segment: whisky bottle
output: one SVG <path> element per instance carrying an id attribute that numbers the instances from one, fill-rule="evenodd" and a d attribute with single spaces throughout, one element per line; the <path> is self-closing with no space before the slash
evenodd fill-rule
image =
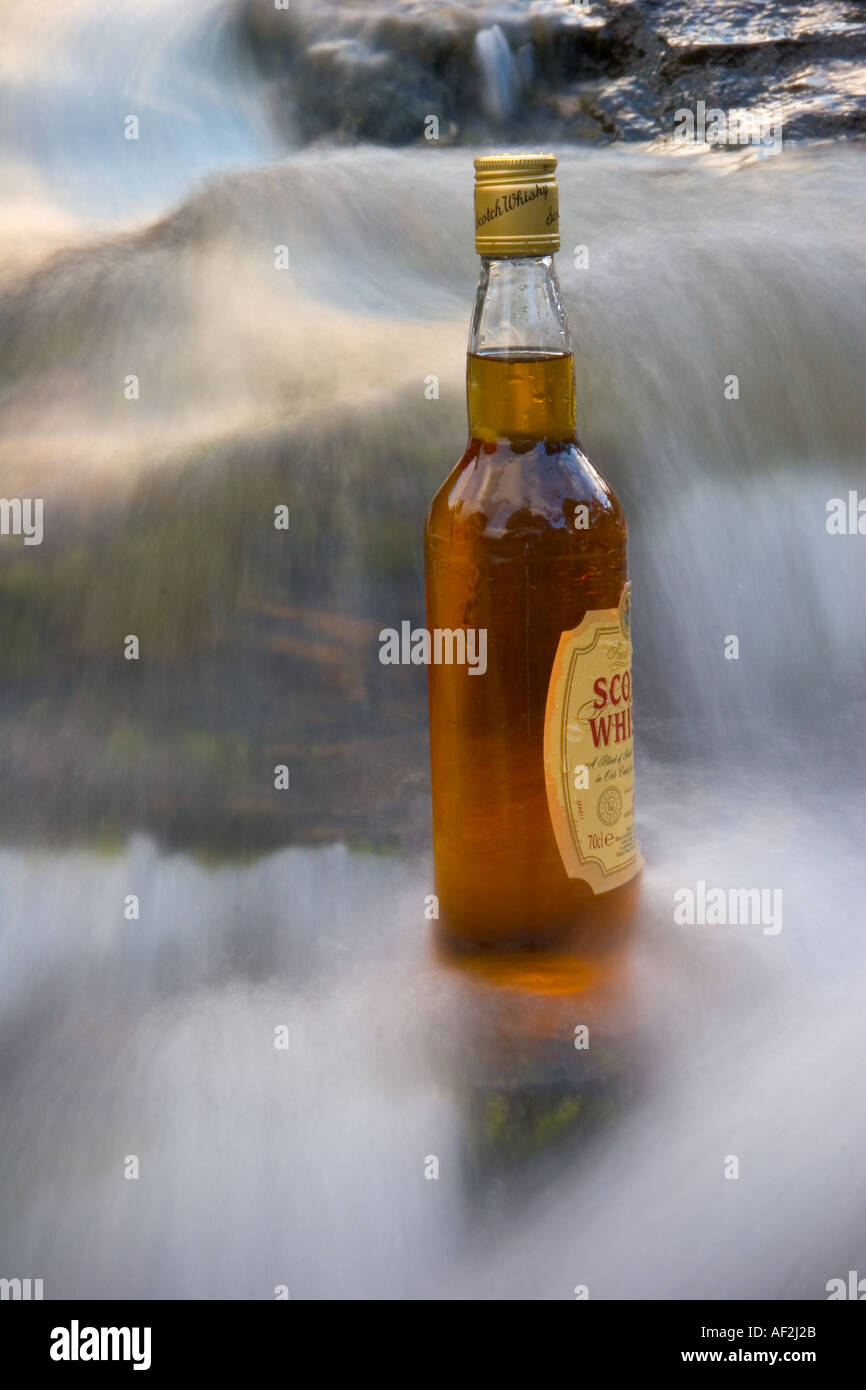
<path id="1" fill-rule="evenodd" d="M 630 609 L 625 513 L 617 497 L 585 455 L 577 439 L 574 360 L 553 257 L 560 246 L 556 158 L 541 154 L 488 156 L 475 159 L 475 244 L 482 262 L 466 357 L 469 439 L 465 452 L 431 503 L 425 530 L 427 624 L 433 656 L 428 668 L 435 882 L 441 933 L 457 945 L 516 946 L 547 943 L 574 927 L 617 923 L 630 905 L 642 860 L 635 832 Z"/>

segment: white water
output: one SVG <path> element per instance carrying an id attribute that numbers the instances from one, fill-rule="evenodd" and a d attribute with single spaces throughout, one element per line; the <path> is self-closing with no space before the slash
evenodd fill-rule
<path id="1" fill-rule="evenodd" d="M 475 51 L 482 77 L 482 100 L 485 112 L 492 121 L 501 121 L 513 113 L 520 88 L 520 76 L 516 61 L 500 26 L 493 26 L 479 30 L 475 38 Z"/>
<path id="2" fill-rule="evenodd" d="M 731 816 L 728 796 L 695 801 L 690 786 L 649 765 L 645 771 L 643 818 L 653 824 L 642 930 L 624 954 L 548 994 L 543 960 L 526 988 L 483 986 L 431 957 L 422 913 L 430 865 L 373 860 L 341 850 L 289 850 L 248 869 L 204 869 L 182 857 L 164 858 L 142 840 L 108 861 L 83 854 L 3 856 L 4 1118 L 5 1267 L 46 1278 L 46 1297 L 272 1297 L 276 1284 L 288 1284 L 293 1297 L 571 1297 L 575 1284 L 589 1284 L 591 1297 L 821 1298 L 828 1279 L 863 1266 L 866 1193 L 857 1157 L 866 1138 L 858 1094 L 863 1035 L 862 869 L 852 869 L 853 843 L 821 827 L 840 810 L 823 794 L 797 813 L 744 784 L 731 788 L 750 809 Z M 573 1125 L 565 1143 L 508 1168 L 478 1156 L 488 1096 L 520 1106 L 552 1086 L 556 1099 L 601 1097 L 608 1110 L 600 1126 Z M 757 927 L 673 927 L 672 889 L 704 875 L 713 884 L 762 882 L 769 866 L 785 897 L 782 932 L 768 937 Z M 141 921 L 123 921 L 118 906 L 130 890 L 141 895 Z M 590 1026 L 590 1050 L 573 1050 L 577 1023 Z M 274 1028 L 289 1026 L 289 1052 L 274 1049 Z M 140 1159 L 138 1181 L 123 1178 L 127 1155 Z M 740 1161 L 739 1181 L 723 1177 L 730 1154 Z M 423 1177 L 429 1155 L 439 1158 L 439 1180 Z"/>
<path id="3" fill-rule="evenodd" d="M 4 134 L 3 196 L 11 204 L 23 197 L 32 205 L 41 199 L 58 212 L 74 215 L 87 225 L 154 214 L 187 193 L 193 182 L 213 172 L 276 156 L 278 150 L 257 85 L 232 35 L 232 7 L 222 0 L 186 5 L 173 0 L 72 0 L 71 5 L 54 0 L 34 5 L 28 0 L 10 0 L 4 8 L 3 48 L 0 52 L 0 126 Z M 127 116 L 139 118 L 139 139 L 125 138 Z"/>

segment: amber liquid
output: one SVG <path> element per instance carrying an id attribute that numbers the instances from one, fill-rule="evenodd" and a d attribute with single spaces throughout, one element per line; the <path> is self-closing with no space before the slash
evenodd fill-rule
<path id="1" fill-rule="evenodd" d="M 573 356 L 524 352 L 519 355 L 468 355 L 467 378 L 471 437 L 465 453 L 432 502 L 425 532 L 428 628 L 487 628 L 487 670 L 471 676 L 466 666 L 440 664 L 428 666 L 435 878 L 441 932 L 458 945 L 541 945 L 577 926 L 621 923 L 634 898 L 634 881 L 600 896 L 565 872 L 549 817 L 544 769 L 544 718 L 552 666 L 561 635 L 579 624 L 588 609 L 617 607 L 627 575 L 625 516 L 618 500 L 581 451 L 576 436 Z M 589 528 L 575 529 L 575 507 L 582 502 L 589 507 Z"/>

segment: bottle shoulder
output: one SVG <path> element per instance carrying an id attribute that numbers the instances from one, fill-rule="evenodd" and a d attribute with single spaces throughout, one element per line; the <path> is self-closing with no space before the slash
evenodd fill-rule
<path id="1" fill-rule="evenodd" d="M 432 500 L 427 519 L 428 538 L 448 539 L 465 527 L 488 535 L 505 537 L 527 532 L 556 531 L 578 536 L 609 529 L 625 531 L 624 510 L 612 488 L 598 472 L 576 439 L 558 442 L 536 442 L 523 449 L 504 440 L 494 445 L 471 439 L 467 449 Z"/>

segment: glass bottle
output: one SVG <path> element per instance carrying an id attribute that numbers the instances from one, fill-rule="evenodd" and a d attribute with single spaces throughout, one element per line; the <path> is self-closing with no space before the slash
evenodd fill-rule
<path id="1" fill-rule="evenodd" d="M 483 257 L 466 358 L 469 439 L 465 452 L 431 503 L 425 533 L 427 620 L 432 660 L 428 665 L 435 876 L 440 931 L 455 944 L 502 946 L 542 945 L 574 926 L 620 922 L 633 897 L 630 886 L 642 863 L 635 835 L 630 615 L 625 516 L 618 498 L 589 461 L 577 440 L 574 362 L 553 256 L 559 245 L 556 161 L 552 155 L 502 155 L 476 159 L 476 248 Z"/>

